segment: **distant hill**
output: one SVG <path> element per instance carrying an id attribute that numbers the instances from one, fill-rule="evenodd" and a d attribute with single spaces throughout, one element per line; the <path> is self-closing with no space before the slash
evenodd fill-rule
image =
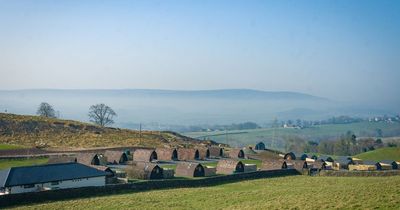
<path id="1" fill-rule="evenodd" d="M 375 110 L 359 105 L 352 107 L 348 104 L 342 104 L 325 98 L 297 92 L 273 91 L 264 91 L 245 89 L 199 90 L 166 90 L 132 89 L 77 90 L 37 89 L 31 90 L 0 90 L 0 112 L 5 112 L 19 114 L 34 114 L 40 102 L 49 102 L 60 114 L 61 118 L 83 121 L 88 121 L 87 114 L 90 106 L 99 103 L 104 103 L 112 107 L 118 115 L 115 126 L 133 129 L 138 129 L 140 123 L 148 130 L 169 130 L 179 128 L 179 126 L 202 125 L 220 125 L 252 121 L 259 124 L 271 123 L 276 118 L 280 120 L 295 120 L 299 117 L 303 120 L 320 120 L 342 115 L 363 116 L 390 114 L 390 112 Z"/>
<path id="2" fill-rule="evenodd" d="M 107 127 L 102 127 L 91 124 L 68 120 L 52 119 L 43 117 L 0 113 L 0 144 L 22 145 L 29 147 L 59 147 L 64 148 L 68 147 L 81 148 L 101 147 L 122 146 L 145 146 L 149 147 L 164 146 L 196 146 L 213 142 L 207 141 L 208 142 L 201 141 L 172 132 L 164 131 L 165 132 L 151 131 L 142 131 L 141 136 L 139 131 Z"/>
<path id="3" fill-rule="evenodd" d="M 365 160 L 381 161 L 382 160 L 393 160 L 400 161 L 400 147 L 390 147 L 386 148 L 382 148 L 371 151 L 370 151 L 356 155 L 355 157 Z"/>

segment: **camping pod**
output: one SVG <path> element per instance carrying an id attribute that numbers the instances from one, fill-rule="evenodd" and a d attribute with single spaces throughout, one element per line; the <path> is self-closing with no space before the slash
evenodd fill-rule
<path id="1" fill-rule="evenodd" d="M 110 150 L 106 150 L 104 154 L 107 158 L 107 161 L 112 164 L 126 164 L 127 161 L 128 163 L 129 157 L 128 159 L 128 154 L 124 151 Z"/>
<path id="2" fill-rule="evenodd" d="M 210 152 L 208 148 L 197 148 L 197 149 L 199 152 L 199 158 L 197 159 L 204 160 L 210 158 Z"/>
<path id="3" fill-rule="evenodd" d="M 154 179 L 163 179 L 164 177 L 163 173 L 163 169 L 156 164 L 148 162 L 137 162 L 135 161 L 131 164 L 127 165 L 126 170 L 125 168 L 128 177 L 130 178 L 137 179 L 143 179 L 147 180 Z"/>
<path id="4" fill-rule="evenodd" d="M 107 162 L 107 158 L 102 154 L 92 153 L 78 153 L 76 159 L 78 163 L 81 163 L 87 165 L 106 165 L 108 161 Z"/>
<path id="5" fill-rule="evenodd" d="M 238 158 L 242 159 L 245 158 L 245 154 L 243 150 L 241 149 L 231 149 L 228 154 L 229 158 L 237 159 Z"/>
<path id="6" fill-rule="evenodd" d="M 116 174 L 111 168 L 106 166 L 90 165 L 90 167 L 92 167 L 98 170 L 106 172 L 107 176 L 106 174 L 106 178 L 111 178 L 116 176 Z"/>
<path id="7" fill-rule="evenodd" d="M 285 161 L 283 160 L 265 160 L 267 161 L 263 161 L 261 165 L 261 170 L 273 170 L 286 169 L 287 167 L 287 165 Z"/>
<path id="8" fill-rule="evenodd" d="M 333 158 L 329 156 L 321 156 L 320 155 L 319 160 L 327 162 L 332 162 L 330 163 L 334 162 Z"/>
<path id="9" fill-rule="evenodd" d="M 393 168 L 392 169 L 392 164 L 390 163 L 378 162 L 374 165 L 376 165 L 376 169 L 379 170 L 392 170 Z"/>
<path id="10" fill-rule="evenodd" d="M 306 160 L 308 157 L 308 155 L 304 153 L 301 154 L 299 154 L 295 156 L 299 158 L 298 159 L 302 160 Z"/>
<path id="11" fill-rule="evenodd" d="M 218 161 L 217 166 L 217 173 L 220 174 L 231 174 L 244 172 L 244 164 L 240 161 L 232 159 L 226 159 Z"/>
<path id="12" fill-rule="evenodd" d="M 296 155 L 292 152 L 288 152 L 290 153 L 286 153 L 284 156 L 284 159 L 287 160 L 296 160 Z"/>
<path id="13" fill-rule="evenodd" d="M 158 156 L 155 150 L 149 149 L 138 149 L 133 152 L 133 161 L 150 162 L 157 160 L 158 160 Z"/>
<path id="14" fill-rule="evenodd" d="M 178 159 L 183 161 L 190 160 L 198 160 L 200 159 L 200 155 L 199 150 L 190 148 L 180 148 L 177 150 L 178 154 Z"/>
<path id="15" fill-rule="evenodd" d="M 325 161 L 315 161 L 312 165 L 312 167 L 313 169 L 326 170 L 332 169 L 332 166 L 328 165 Z"/>
<path id="16" fill-rule="evenodd" d="M 205 170 L 203 166 L 199 163 L 191 162 L 179 162 L 176 167 L 176 168 L 175 172 L 176 176 L 190 177 L 204 177 L 205 175 Z"/>
<path id="17" fill-rule="evenodd" d="M 256 150 L 265 150 L 266 148 L 264 143 L 262 142 L 260 142 L 256 144 L 254 148 Z"/>
<path id="18" fill-rule="evenodd" d="M 307 161 L 301 160 L 292 160 L 288 162 L 293 165 L 293 168 L 299 171 L 302 171 L 304 169 L 308 169 L 309 167 L 309 163 L 308 165 Z"/>
<path id="19" fill-rule="evenodd" d="M 318 156 L 316 155 L 311 155 L 311 157 L 309 158 L 316 160 L 318 159 Z"/>
<path id="20" fill-rule="evenodd" d="M 224 149 L 219 147 L 209 147 L 208 150 L 209 148 L 210 156 L 211 158 L 222 157 L 224 156 Z"/>
<path id="21" fill-rule="evenodd" d="M 382 160 L 384 161 L 380 161 L 380 163 L 386 164 L 391 166 L 391 170 L 395 170 L 399 169 L 399 166 L 400 162 L 389 160 Z"/>
<path id="22" fill-rule="evenodd" d="M 155 150 L 157 154 L 157 159 L 160 160 L 165 161 L 178 160 L 178 154 L 177 149 L 173 148 L 158 148 Z"/>

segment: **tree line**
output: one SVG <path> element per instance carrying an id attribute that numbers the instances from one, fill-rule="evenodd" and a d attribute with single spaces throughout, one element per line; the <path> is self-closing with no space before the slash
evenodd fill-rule
<path id="1" fill-rule="evenodd" d="M 89 107 L 89 109 L 88 116 L 90 121 L 102 127 L 107 126 L 114 124 L 114 119 L 117 115 L 115 111 L 110 107 L 102 103 L 98 104 L 96 104 Z M 37 115 L 44 117 L 53 118 L 59 118 L 59 112 L 55 110 L 53 106 L 46 102 L 42 102 L 39 106 L 37 110 Z"/>

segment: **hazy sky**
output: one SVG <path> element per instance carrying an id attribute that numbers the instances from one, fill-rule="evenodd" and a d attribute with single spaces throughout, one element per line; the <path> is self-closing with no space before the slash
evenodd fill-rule
<path id="1" fill-rule="evenodd" d="M 246 88 L 274 91 L 278 90 L 297 91 L 344 101 L 359 100 L 363 102 L 377 101 L 399 105 L 400 93 L 400 1 L 247 1 L 168 1 L 38 1 L 0 0 L 0 89 L 53 88 L 140 88 L 163 89 L 201 89 Z"/>

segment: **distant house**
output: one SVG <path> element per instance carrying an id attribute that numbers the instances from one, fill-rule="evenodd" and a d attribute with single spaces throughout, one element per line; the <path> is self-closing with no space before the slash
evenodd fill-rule
<path id="1" fill-rule="evenodd" d="M 190 177 L 204 177 L 205 175 L 205 170 L 202 164 L 193 162 L 179 162 L 176 167 L 176 168 L 175 172 L 176 176 Z"/>
<path id="2" fill-rule="evenodd" d="M 0 194 L 11 194 L 33 192 L 60 189 L 75 188 L 93 186 L 105 186 L 107 173 L 86 165 L 78 163 L 60 163 L 58 164 L 50 164 L 34 166 L 16 167 L 0 171 Z"/>
<path id="3" fill-rule="evenodd" d="M 290 153 L 286 153 L 284 156 L 284 159 L 287 160 L 296 160 L 296 155 L 292 152 L 288 152 Z"/>
<path id="4" fill-rule="evenodd" d="M 187 148 L 179 148 L 178 151 L 178 156 L 179 160 L 184 160 L 182 161 L 191 160 L 198 160 L 200 159 L 200 155 L 199 150 L 195 149 Z"/>
<path id="5" fill-rule="evenodd" d="M 158 160 L 158 156 L 155 150 L 149 149 L 138 149 L 133 152 L 133 161 L 151 162 L 157 160 Z"/>
<path id="6" fill-rule="evenodd" d="M 242 159 L 245 158 L 245 154 L 243 150 L 241 149 L 231 149 L 228 154 L 229 158 L 237 159 L 238 158 Z"/>
<path id="7" fill-rule="evenodd" d="M 255 150 L 265 150 L 266 148 L 264 143 L 262 142 L 260 142 L 255 145 Z"/>
<path id="8" fill-rule="evenodd" d="M 128 163 L 129 157 L 128 159 L 128 154 L 124 151 L 110 150 L 106 150 L 104 154 L 107 158 L 107 161 L 112 164 L 126 164 L 127 161 Z"/>
<path id="9" fill-rule="evenodd" d="M 127 175 L 129 178 L 140 179 L 144 179 L 148 180 L 153 179 L 163 179 L 164 177 L 163 173 L 163 169 L 156 164 L 148 162 L 135 162 L 135 161 L 131 163 L 133 164 L 128 165 L 125 170 L 126 170 Z"/>
<path id="10" fill-rule="evenodd" d="M 240 161 L 232 159 L 226 159 L 218 161 L 217 165 L 217 169 L 216 169 L 218 174 L 228 174 L 239 173 L 244 172 L 244 164 Z"/>
<path id="11" fill-rule="evenodd" d="M 208 150 L 209 148 L 210 156 L 211 158 L 222 157 L 224 156 L 224 149 L 219 147 L 209 147 Z"/>
<path id="12" fill-rule="evenodd" d="M 176 149 L 174 148 L 158 148 L 154 151 L 156 151 L 158 159 L 159 160 L 165 161 L 178 160 L 178 153 Z"/>
<path id="13" fill-rule="evenodd" d="M 77 162 L 87 165 L 106 165 L 108 161 L 107 162 L 107 158 L 102 154 L 94 153 L 78 153 L 76 158 L 77 160 Z"/>

